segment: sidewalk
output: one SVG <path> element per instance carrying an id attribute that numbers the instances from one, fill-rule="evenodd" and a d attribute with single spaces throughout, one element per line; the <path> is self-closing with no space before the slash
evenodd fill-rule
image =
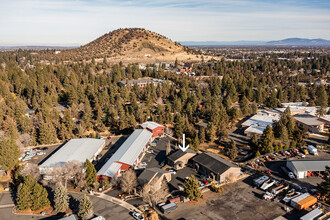
<path id="1" fill-rule="evenodd" d="M 124 201 L 102 193 L 95 193 L 94 196 L 97 196 L 99 198 L 112 202 L 121 206 L 124 208 L 128 209 L 130 211 L 139 212 L 141 211 L 137 209 L 137 208 L 130 204 Z"/>

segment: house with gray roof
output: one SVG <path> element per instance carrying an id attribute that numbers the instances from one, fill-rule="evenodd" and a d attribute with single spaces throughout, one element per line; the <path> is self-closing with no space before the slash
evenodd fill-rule
<path id="1" fill-rule="evenodd" d="M 171 173 L 165 170 L 163 170 L 159 168 L 153 167 L 155 168 L 147 168 L 141 173 L 137 179 L 139 185 L 143 186 L 147 184 L 149 184 L 153 181 L 155 181 L 154 184 L 159 187 L 161 186 L 161 182 L 164 180 L 166 180 L 166 182 L 170 182 L 171 180 Z"/>
<path id="2" fill-rule="evenodd" d="M 209 152 L 205 152 L 203 153 L 198 155 L 193 158 L 192 159 L 193 163 L 193 167 L 202 175 L 210 178 L 216 181 L 222 182 L 227 180 L 228 179 L 237 177 L 240 175 L 241 169 L 240 167 L 232 163 L 221 157 Z"/>

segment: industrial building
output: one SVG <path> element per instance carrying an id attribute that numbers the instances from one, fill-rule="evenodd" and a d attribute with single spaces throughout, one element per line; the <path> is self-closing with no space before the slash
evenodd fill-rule
<path id="1" fill-rule="evenodd" d="M 308 177 L 310 174 L 310 172 L 318 172 L 325 171 L 327 165 L 328 166 L 330 167 L 330 160 L 289 160 L 291 161 L 287 161 L 286 165 L 288 169 L 290 169 L 295 175 L 298 179 Z"/>
<path id="2" fill-rule="evenodd" d="M 83 163 L 87 160 L 93 161 L 96 157 L 102 150 L 105 144 L 105 140 L 101 139 L 85 138 L 80 139 L 72 139 L 65 144 L 38 167 L 41 169 L 51 168 L 55 166 L 60 166 L 67 162 L 72 161 L 78 161 Z"/>
<path id="3" fill-rule="evenodd" d="M 119 176 L 121 171 L 124 171 L 131 167 L 133 168 L 143 159 L 144 153 L 147 149 L 147 144 L 152 140 L 153 134 L 150 130 L 146 129 L 136 129 L 120 147 L 112 156 L 103 166 L 97 173 L 98 179 L 105 177 L 111 178 L 115 176 Z"/>
<path id="4" fill-rule="evenodd" d="M 280 119 L 280 115 L 278 114 L 266 114 L 268 115 L 260 114 L 255 114 L 253 116 L 243 123 L 242 122 L 242 127 L 247 129 L 244 130 L 244 134 L 248 136 L 252 136 L 255 134 L 260 136 L 263 132 L 267 125 L 271 125 L 272 126 L 274 121 L 278 121 Z"/>
<path id="5" fill-rule="evenodd" d="M 198 155 L 193 158 L 192 159 L 193 163 L 193 167 L 202 175 L 210 178 L 214 180 L 222 182 L 227 180 L 229 178 L 234 178 L 239 176 L 241 171 L 240 167 L 236 165 L 231 163 L 223 158 L 220 157 L 214 154 L 208 152 L 204 152 L 204 153 Z"/>
<path id="6" fill-rule="evenodd" d="M 315 116 L 308 114 L 301 114 L 299 115 L 295 115 L 294 118 L 298 127 L 300 127 L 314 133 L 323 132 L 324 128 L 325 122 L 324 122 L 320 120 Z"/>

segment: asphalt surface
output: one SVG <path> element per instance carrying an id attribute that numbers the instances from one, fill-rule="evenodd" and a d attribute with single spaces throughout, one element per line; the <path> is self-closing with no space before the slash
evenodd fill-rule
<path id="1" fill-rule="evenodd" d="M 129 213 L 129 211 L 121 206 L 111 202 L 94 196 L 90 196 L 94 209 L 94 214 L 98 216 L 102 216 L 106 219 L 124 220 L 129 219 L 134 219 Z M 44 216 L 17 215 L 12 213 L 13 207 L 6 208 L 0 208 L 0 220 L 12 220 L 41 219 L 54 220 L 62 218 L 61 216 L 52 216 L 48 217 Z M 2 193 L 0 196 L 0 205 L 12 204 L 13 202 L 11 198 L 11 193 Z M 79 201 L 83 196 L 83 194 L 73 194 L 71 200 L 70 199 L 71 206 L 75 208 L 78 207 Z"/>

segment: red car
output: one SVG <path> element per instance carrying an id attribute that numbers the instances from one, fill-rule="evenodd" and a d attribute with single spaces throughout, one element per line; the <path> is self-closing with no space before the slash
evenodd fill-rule
<path id="1" fill-rule="evenodd" d="M 205 184 L 208 184 L 208 181 L 204 179 L 202 179 L 201 182 Z"/>
<path id="2" fill-rule="evenodd" d="M 111 137 L 108 137 L 108 140 L 111 140 Z"/>

